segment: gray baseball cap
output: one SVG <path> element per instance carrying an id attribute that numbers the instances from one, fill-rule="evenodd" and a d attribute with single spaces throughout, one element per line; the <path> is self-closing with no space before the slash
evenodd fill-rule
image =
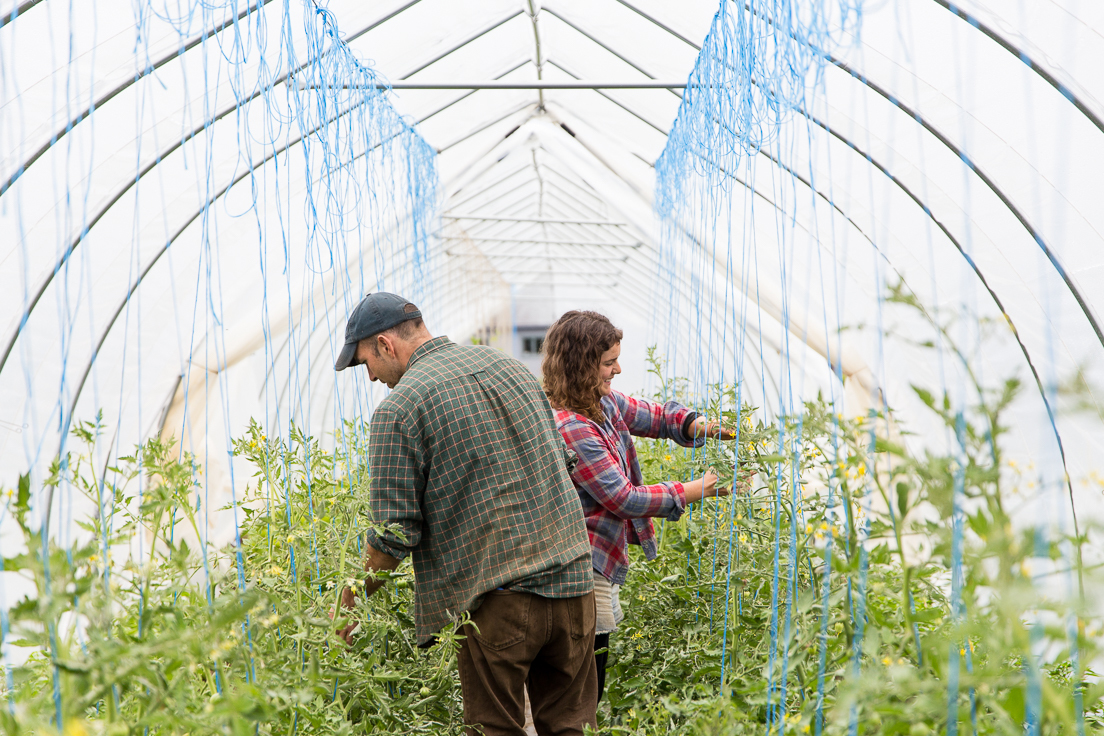
<path id="1" fill-rule="evenodd" d="M 421 312 L 409 301 L 398 295 L 385 292 L 377 292 L 364 297 L 352 312 L 348 320 L 345 333 L 345 343 L 335 362 L 335 370 L 340 371 L 357 363 L 355 354 L 359 341 L 390 329 L 403 322 L 422 317 Z"/>

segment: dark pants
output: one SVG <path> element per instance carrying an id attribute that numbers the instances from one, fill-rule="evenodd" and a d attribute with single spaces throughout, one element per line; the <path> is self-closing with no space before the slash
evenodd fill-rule
<path id="1" fill-rule="evenodd" d="M 459 655 L 459 671 L 463 695 L 465 723 L 469 726 L 480 725 L 485 736 L 524 736 L 524 688 L 527 683 L 534 725 L 541 736 L 582 736 L 585 724 L 596 730 L 597 676 L 594 653 L 596 615 L 593 593 L 574 598 L 552 599 L 515 591 L 491 591 L 471 617 L 479 633 L 470 624 L 464 627 L 464 638 Z"/>
<path id="2" fill-rule="evenodd" d="M 594 648 L 596 653 L 595 657 L 596 663 L 598 686 L 598 693 L 597 702 L 600 702 L 604 692 L 604 687 L 606 676 L 606 668 L 608 660 L 609 633 L 595 636 L 595 643 Z M 598 654 L 597 652 L 602 649 L 608 650 Z"/>

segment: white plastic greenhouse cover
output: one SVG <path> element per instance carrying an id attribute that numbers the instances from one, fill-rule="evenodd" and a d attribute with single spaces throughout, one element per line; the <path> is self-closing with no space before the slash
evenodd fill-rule
<path id="1" fill-rule="evenodd" d="M 381 288 L 408 295 L 422 306 L 431 331 L 462 341 L 477 338 L 514 351 L 517 328 L 546 326 L 567 308 L 598 308 L 626 331 L 623 390 L 646 390 L 644 348 L 657 343 L 671 373 L 696 383 L 741 381 L 746 398 L 771 417 L 821 393 L 851 415 L 889 403 L 917 443 L 948 441 L 909 386 L 968 395 L 965 365 L 984 386 L 1018 375 L 1026 386 L 1011 416 L 1013 455 L 1056 469 L 1039 482 L 1070 482 L 1078 510 L 1100 513 L 1100 484 L 1086 482 L 1104 454 L 1104 238 L 1104 5 L 1094 0 L 977 1 L 881 0 L 864 4 L 858 36 L 842 31 L 805 108 L 778 121 L 777 145 L 766 147 L 727 182 L 732 205 L 673 225 L 683 236 L 669 237 L 655 213 L 656 169 L 717 6 L 716 0 L 484 0 L 153 2 L 112 0 L 0 0 L 0 486 L 8 488 L 28 469 L 40 481 L 73 422 L 104 414 L 103 464 L 153 434 L 175 435 L 206 470 L 199 482 L 212 499 L 241 492 L 248 470 L 230 459 L 229 438 L 241 436 L 251 416 L 275 434 L 295 423 L 334 443 L 343 420 L 364 417 L 384 394 L 361 371 L 333 372 L 347 314 L 363 293 Z M 888 298 L 898 281 L 916 296 L 922 311 Z M 580 81 L 598 88 L 486 89 Z M 953 346 L 936 334 L 929 320 L 948 324 Z M 54 512 L 71 518 L 74 500 L 62 498 Z M 397 88 L 381 94 L 363 87 L 378 79 Z"/>

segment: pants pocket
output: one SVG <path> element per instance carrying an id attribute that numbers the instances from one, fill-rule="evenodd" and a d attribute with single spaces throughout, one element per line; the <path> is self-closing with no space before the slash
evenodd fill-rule
<path id="1" fill-rule="evenodd" d="M 527 593 L 495 590 L 487 593 L 481 605 L 472 616 L 472 621 L 478 628 L 478 633 L 472 632 L 472 636 L 485 648 L 493 650 L 501 650 L 524 641 L 528 634 L 530 608 L 533 596 Z"/>
<path id="2" fill-rule="evenodd" d="M 576 640 L 586 637 L 594 637 L 596 624 L 596 609 L 594 592 L 579 597 L 568 599 L 568 609 L 570 636 Z"/>

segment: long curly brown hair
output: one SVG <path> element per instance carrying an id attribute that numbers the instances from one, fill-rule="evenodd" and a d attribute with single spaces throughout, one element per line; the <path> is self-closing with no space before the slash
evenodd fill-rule
<path id="1" fill-rule="evenodd" d="M 623 333 L 603 315 L 592 311 L 568 311 L 548 329 L 542 349 L 544 356 L 542 362 L 543 386 L 552 406 L 558 409 L 566 409 L 583 415 L 598 423 L 604 421 L 600 405 L 600 361 L 602 354 L 621 341 Z"/>

